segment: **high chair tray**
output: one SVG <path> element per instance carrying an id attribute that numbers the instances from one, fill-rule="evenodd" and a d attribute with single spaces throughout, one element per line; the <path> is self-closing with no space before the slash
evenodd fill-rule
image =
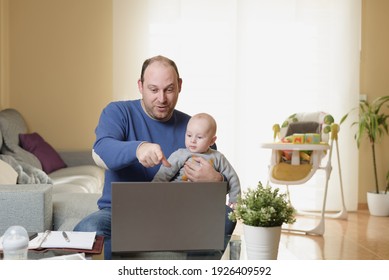
<path id="1" fill-rule="evenodd" d="M 278 150 L 327 150 L 330 148 L 329 144 L 325 143 L 321 144 L 302 144 L 284 143 L 261 143 L 261 148 L 273 149 Z"/>

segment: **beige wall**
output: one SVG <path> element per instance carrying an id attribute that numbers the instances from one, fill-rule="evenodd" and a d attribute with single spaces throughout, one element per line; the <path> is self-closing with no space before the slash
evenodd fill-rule
<path id="1" fill-rule="evenodd" d="M 388 31 L 389 21 L 389 1 L 385 0 L 363 0 L 362 13 L 362 39 L 361 68 L 360 72 L 361 78 L 360 88 L 362 93 L 367 95 L 368 100 L 372 100 L 380 96 L 389 95 L 389 35 Z M 359 197 L 358 201 L 361 203 L 366 203 L 366 192 L 374 190 L 374 180 L 371 148 L 366 140 L 360 148 L 359 155 Z M 377 164 L 379 180 L 382 189 L 385 182 L 385 175 L 389 168 L 389 137 L 386 135 L 382 142 L 376 147 Z"/>
<path id="2" fill-rule="evenodd" d="M 1 0 L 3 9 L 8 11 L 8 25 L 9 31 L 8 44 L 2 43 L 2 49 L 9 47 L 7 57 L 9 61 L 9 87 L 1 91 L 1 108 L 10 107 L 17 108 L 27 120 L 30 131 L 37 131 L 51 144 L 58 150 L 83 149 L 91 149 L 94 139 L 94 129 L 97 123 L 101 110 L 112 98 L 112 0 L 105 0 Z M 6 28 L 2 28 L 2 34 L 6 34 Z"/>

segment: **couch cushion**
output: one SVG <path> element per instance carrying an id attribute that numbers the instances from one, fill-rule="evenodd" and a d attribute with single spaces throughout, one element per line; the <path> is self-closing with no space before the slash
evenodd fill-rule
<path id="1" fill-rule="evenodd" d="M 3 144 L 1 147 L 1 153 L 13 156 L 16 160 L 27 163 L 37 168 L 42 169 L 41 163 L 37 157 L 31 153 L 25 150 L 19 146 L 19 134 L 23 133 L 27 133 L 27 126 L 23 118 L 19 112 L 14 109 L 8 108 L 0 111 L 0 130 L 3 136 Z"/>
<path id="2" fill-rule="evenodd" d="M 43 169 L 46 173 L 50 173 L 56 170 L 67 167 L 66 165 L 60 156 L 52 146 L 44 140 L 42 136 L 35 132 L 28 134 L 19 134 L 20 146 L 24 149 L 32 153 L 38 158 L 41 163 Z"/>
<path id="3" fill-rule="evenodd" d="M 74 192 L 77 185 L 79 189 L 78 192 L 101 193 L 103 188 L 104 180 L 104 170 L 98 166 L 92 165 L 83 165 L 81 166 L 74 166 L 60 169 L 53 172 L 49 174 L 49 175 L 52 180 L 54 185 L 53 192 L 56 193 L 60 193 L 73 190 Z M 67 185 L 70 189 L 66 190 Z"/>
<path id="4" fill-rule="evenodd" d="M 79 150 L 77 151 L 58 151 L 62 159 L 63 159 L 65 163 L 68 167 L 72 166 L 89 165 L 96 165 L 93 159 L 91 150 Z"/>
<path id="5" fill-rule="evenodd" d="M 101 193 L 98 182 L 94 177 L 84 175 L 82 176 L 74 176 L 69 178 L 65 178 L 65 180 L 56 180 L 53 186 L 53 193 L 57 194 L 58 193 Z"/>

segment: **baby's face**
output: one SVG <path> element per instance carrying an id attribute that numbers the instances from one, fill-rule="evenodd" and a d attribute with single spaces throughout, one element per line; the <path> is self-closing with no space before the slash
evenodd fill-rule
<path id="1" fill-rule="evenodd" d="M 215 138 L 213 134 L 209 124 L 206 119 L 191 119 L 188 124 L 186 133 L 185 138 L 185 144 L 188 150 L 193 153 L 202 153 L 206 152 L 211 145 L 213 145 Z"/>

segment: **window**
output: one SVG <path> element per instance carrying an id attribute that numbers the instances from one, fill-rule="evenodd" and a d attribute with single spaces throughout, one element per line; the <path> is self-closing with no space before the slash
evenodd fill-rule
<path id="1" fill-rule="evenodd" d="M 361 2 L 349 0 L 307 0 L 242 0 L 204 0 L 134 1 L 114 0 L 114 89 L 115 99 L 139 98 L 136 84 L 143 59 L 162 53 L 176 61 L 183 79 L 183 88 L 177 108 L 191 114 L 203 111 L 213 114 L 218 123 L 218 147 L 232 163 L 239 175 L 243 189 L 256 186 L 257 180 L 266 181 L 270 151 L 261 149 L 258 144 L 272 140 L 272 127 L 275 122 L 281 122 L 294 112 L 319 110 L 330 112 L 337 122 L 351 108 L 357 106 L 359 93 L 359 67 Z M 351 135 L 340 134 L 340 156 L 343 174 L 357 174 L 357 152 Z M 352 210 L 357 208 L 357 177 L 343 176 L 348 208 Z M 315 197 L 321 194 L 321 189 L 314 187 L 296 191 L 296 196 L 312 202 L 312 208 L 320 207 L 321 198 L 316 202 Z M 330 197 L 338 191 L 338 175 L 335 171 L 331 176 L 328 204 L 328 209 L 340 207 L 339 201 Z M 336 154 L 332 163 L 336 172 Z"/>

